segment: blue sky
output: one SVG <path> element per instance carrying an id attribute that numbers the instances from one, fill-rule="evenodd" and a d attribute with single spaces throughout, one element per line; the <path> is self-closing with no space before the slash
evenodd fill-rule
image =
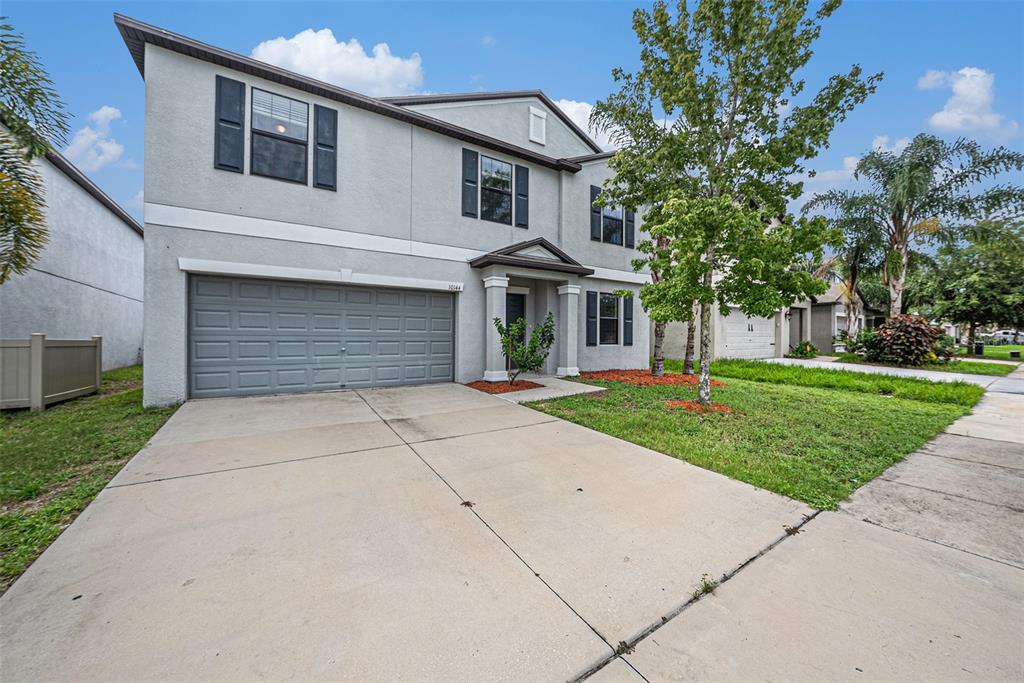
<path id="1" fill-rule="evenodd" d="M 588 105 L 611 92 L 613 67 L 636 68 L 639 53 L 631 27 L 632 2 L 499 3 L 377 2 L 330 3 L 268 2 L 64 2 L 4 0 L 2 11 L 44 62 L 73 115 L 70 157 L 116 200 L 141 217 L 144 84 L 111 20 L 114 11 L 247 55 L 265 41 L 258 54 L 292 68 L 319 69 L 315 75 L 370 94 L 540 88 L 557 101 L 562 99 L 571 116 L 584 117 Z M 953 138 L 965 134 L 991 146 L 999 143 L 1024 151 L 1024 2 L 849 0 L 826 24 L 805 75 L 811 92 L 831 75 L 859 62 L 867 72 L 885 71 L 885 77 L 877 92 L 834 132 L 831 146 L 811 164 L 820 174 L 806 185 L 807 192 L 850 184 L 850 166 L 875 143 L 893 146 L 922 131 Z"/>

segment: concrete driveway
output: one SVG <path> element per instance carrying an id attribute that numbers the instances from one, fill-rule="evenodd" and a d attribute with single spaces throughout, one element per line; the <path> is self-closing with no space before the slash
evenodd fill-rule
<path id="1" fill-rule="evenodd" d="M 599 670 L 592 680 L 640 680 L 629 661 L 614 654 L 683 611 L 704 574 L 717 579 L 777 545 L 813 511 L 798 503 L 456 384 L 421 387 L 280 397 L 208 400 L 186 404 L 0 601 L 0 653 L 5 680 L 298 679 L 401 680 L 567 680 Z"/>

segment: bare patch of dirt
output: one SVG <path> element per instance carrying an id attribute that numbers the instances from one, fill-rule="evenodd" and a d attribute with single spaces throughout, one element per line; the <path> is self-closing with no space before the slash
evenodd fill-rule
<path id="1" fill-rule="evenodd" d="M 543 385 L 525 380 L 517 380 L 510 385 L 508 382 L 489 382 L 481 380 L 464 384 L 466 386 L 488 394 L 501 394 L 536 388 L 541 388 Z"/>
<path id="2" fill-rule="evenodd" d="M 665 402 L 667 408 L 672 409 L 681 409 L 691 413 L 702 414 L 714 413 L 733 414 L 736 412 L 730 407 L 724 404 L 713 402 L 708 406 L 702 404 L 695 400 L 687 400 L 678 399 L 674 400 L 669 400 Z"/>
<path id="3" fill-rule="evenodd" d="M 582 372 L 580 376 L 584 379 L 609 381 L 622 383 L 637 386 L 696 386 L 699 379 L 698 375 L 689 375 L 677 373 L 666 373 L 661 376 L 653 376 L 649 370 L 608 370 L 604 371 Z M 712 379 L 711 386 L 715 387 L 726 386 L 723 382 Z"/>

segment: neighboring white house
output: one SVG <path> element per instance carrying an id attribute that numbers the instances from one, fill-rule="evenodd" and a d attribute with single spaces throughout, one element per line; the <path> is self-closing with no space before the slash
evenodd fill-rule
<path id="1" fill-rule="evenodd" d="M 840 331 L 847 330 L 847 319 L 842 297 L 842 286 L 835 282 L 825 294 L 816 297 L 812 310 L 811 341 L 820 352 L 832 351 L 834 338 Z M 883 313 L 867 307 L 860 296 L 856 294 L 859 312 L 854 327 L 854 333 L 875 327 L 886 320 Z"/>
<path id="2" fill-rule="evenodd" d="M 27 339 L 32 333 L 43 333 L 52 338 L 87 339 L 96 335 L 103 336 L 103 367 L 107 370 L 140 362 L 143 345 L 143 229 L 134 219 L 58 152 L 50 152 L 34 161 L 44 181 L 49 239 L 39 260 L 23 275 L 12 275 L 0 288 L 0 339 Z"/>
<path id="3" fill-rule="evenodd" d="M 631 270 L 640 228 L 634 212 L 593 206 L 593 199 L 610 173 L 606 154 L 540 91 L 382 99 L 365 96 L 118 15 L 114 19 L 145 82 L 146 405 L 165 404 L 188 398 L 506 378 L 505 364 L 492 320 L 523 316 L 533 325 L 552 311 L 558 330 L 546 371 L 569 376 L 588 369 L 639 368 L 648 366 L 648 320 L 637 298 L 616 296 L 621 289 L 636 292 L 648 276 Z"/>
<path id="4" fill-rule="evenodd" d="M 798 302 L 768 318 L 748 316 L 738 309 L 733 309 L 725 316 L 716 307 L 713 312 L 712 345 L 714 358 L 762 359 L 783 356 L 802 341 L 810 338 L 810 303 Z M 675 322 L 668 325 L 665 332 L 664 355 L 668 358 L 684 358 L 688 324 Z M 699 353 L 699 323 L 695 329 L 695 348 Z M 653 353 L 653 324 L 651 334 L 651 348 Z"/>

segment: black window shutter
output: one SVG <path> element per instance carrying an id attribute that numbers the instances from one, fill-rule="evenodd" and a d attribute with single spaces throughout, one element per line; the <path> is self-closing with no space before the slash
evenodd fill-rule
<path id="1" fill-rule="evenodd" d="M 313 182 L 315 187 L 323 189 L 337 190 L 337 110 L 315 105 L 314 176 Z"/>
<path id="2" fill-rule="evenodd" d="M 217 76 L 216 82 L 215 168 L 242 173 L 244 164 L 244 131 L 245 83 Z"/>
<path id="3" fill-rule="evenodd" d="M 462 149 L 462 215 L 475 218 L 478 214 L 478 176 L 479 154 L 473 150 Z"/>
<path id="4" fill-rule="evenodd" d="M 625 239 L 624 243 L 626 248 L 635 248 L 635 215 L 633 211 L 626 210 L 625 213 Z"/>
<path id="5" fill-rule="evenodd" d="M 633 296 L 628 296 L 623 298 L 623 344 L 626 346 L 633 346 Z"/>
<path id="6" fill-rule="evenodd" d="M 529 202 L 528 198 L 529 190 L 529 171 L 527 167 L 515 165 L 515 227 L 529 228 Z"/>
<path id="7" fill-rule="evenodd" d="M 598 333 L 598 293 L 595 291 L 586 291 L 586 346 L 596 346 Z"/>
<path id="8" fill-rule="evenodd" d="M 601 227 L 602 211 L 602 207 L 595 205 L 601 190 L 600 187 L 591 185 L 590 190 L 591 205 L 590 212 L 590 236 L 593 241 L 601 241 L 602 225 Z"/>

